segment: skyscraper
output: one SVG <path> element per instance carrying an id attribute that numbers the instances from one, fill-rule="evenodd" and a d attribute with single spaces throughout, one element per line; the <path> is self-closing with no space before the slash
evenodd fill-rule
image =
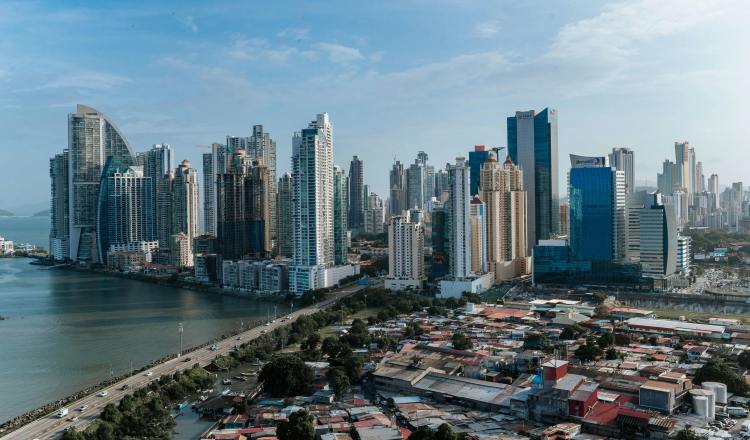
<path id="1" fill-rule="evenodd" d="M 104 169 L 99 196 L 97 222 L 97 235 L 98 253 L 102 264 L 107 264 L 107 254 L 112 245 L 127 245 L 140 242 L 152 242 L 156 240 L 153 218 L 154 211 L 153 198 L 153 181 L 151 177 L 145 176 L 141 166 L 130 166 L 115 157 L 109 157 Z"/>
<path id="2" fill-rule="evenodd" d="M 334 264 L 333 197 L 333 136 L 332 127 L 327 113 L 321 113 L 304 129 L 300 132 L 295 133 L 293 140 L 292 170 L 293 186 L 293 243 L 294 264 L 300 266 L 318 266 L 329 267 Z"/>
<path id="3" fill-rule="evenodd" d="M 487 223 L 486 206 L 478 196 L 474 196 L 471 200 L 470 205 L 470 230 L 471 252 L 471 272 L 479 274 L 486 273 L 488 269 L 487 260 Z"/>
<path id="4" fill-rule="evenodd" d="M 463 279 L 468 277 L 472 274 L 471 265 L 471 225 L 470 221 L 469 168 L 464 157 L 457 157 L 455 165 L 448 166 L 448 172 L 450 181 L 448 209 L 447 209 L 450 222 L 449 253 L 449 273 L 455 279 Z"/>
<path id="5" fill-rule="evenodd" d="M 71 260 L 92 263 L 96 263 L 101 261 L 97 251 L 97 210 L 102 173 L 106 161 L 111 157 L 127 166 L 136 164 L 133 149 L 119 130 L 108 117 L 93 108 L 78 104 L 75 113 L 68 114 L 69 164 L 68 178 L 69 204 L 69 253 Z"/>
<path id="6" fill-rule="evenodd" d="M 690 170 L 690 161 L 689 144 L 686 140 L 685 142 L 675 142 L 675 154 L 676 158 L 675 165 L 674 182 L 682 189 L 687 192 L 689 192 L 691 187 Z"/>
<path id="7" fill-rule="evenodd" d="M 679 173 L 678 167 L 672 162 L 667 159 L 663 163 L 663 171 L 661 174 L 661 184 L 658 189 L 663 194 L 669 195 L 673 193 L 675 189 L 680 187 L 681 183 L 681 179 L 678 177 Z"/>
<path id="8" fill-rule="evenodd" d="M 638 242 L 631 245 L 638 250 L 638 259 L 642 268 L 643 276 L 656 279 L 661 279 L 675 272 L 676 268 L 677 237 L 676 218 L 671 206 L 663 205 L 660 192 L 645 195 L 642 207 L 638 208 Z"/>
<path id="9" fill-rule="evenodd" d="M 264 131 L 263 125 L 254 125 L 252 129 L 252 135 L 246 140 L 246 152 L 252 159 L 259 160 L 267 167 L 269 176 L 269 214 L 272 221 L 270 225 L 271 240 L 276 237 L 276 224 L 275 220 L 277 216 L 276 197 L 277 161 L 276 143 L 271 137 L 269 133 Z"/>
<path id="10" fill-rule="evenodd" d="M 546 108 L 538 113 L 534 111 L 516 112 L 515 116 L 507 118 L 508 151 L 512 162 L 519 165 L 524 171 L 524 188 L 527 194 L 527 214 L 529 221 L 527 236 L 531 246 L 544 239 L 548 239 L 554 234 L 559 233 L 558 151 L 557 114 L 554 109 Z"/>
<path id="11" fill-rule="evenodd" d="M 603 158 L 594 158 L 584 166 L 579 156 L 571 155 L 572 168 L 569 177 L 569 227 L 571 252 L 574 257 L 583 260 L 618 263 L 623 262 L 625 255 L 625 186 L 624 173 L 606 165 Z"/>
<path id="12" fill-rule="evenodd" d="M 424 209 L 424 205 L 429 201 L 435 192 L 435 171 L 434 166 L 428 164 L 428 157 L 427 153 L 423 151 L 418 151 L 417 160 L 421 165 L 423 169 L 423 187 L 422 191 L 423 201 L 423 205 L 418 208 L 420 209 Z"/>
<path id="13" fill-rule="evenodd" d="M 615 147 L 609 155 L 610 165 L 620 171 L 624 172 L 625 177 L 626 193 L 633 193 L 635 189 L 634 155 L 634 153 L 632 149 L 621 147 L 619 148 Z"/>
<path id="14" fill-rule="evenodd" d="M 287 172 L 282 175 L 278 182 L 277 191 L 277 229 L 277 251 L 280 256 L 285 257 L 292 257 L 293 253 L 292 216 L 292 204 L 293 192 L 292 175 Z"/>
<path id="15" fill-rule="evenodd" d="M 227 146 L 216 143 L 211 144 L 211 153 L 204 153 L 203 158 L 204 218 L 204 230 L 206 234 L 217 236 L 217 202 L 216 195 L 217 175 L 226 173 L 233 150 Z"/>
<path id="16" fill-rule="evenodd" d="M 395 161 L 389 174 L 390 204 L 389 209 L 390 215 L 400 215 L 403 211 L 407 209 L 406 178 L 405 170 L 403 164 L 399 161 Z"/>
<path id="17" fill-rule="evenodd" d="M 172 223 L 170 230 L 170 235 L 181 234 L 185 234 L 187 241 L 187 245 L 181 245 L 180 250 L 187 247 L 187 252 L 192 256 L 192 242 L 194 238 L 200 235 L 199 206 L 199 195 L 197 171 L 191 167 L 189 160 L 183 160 L 180 165 L 176 168 L 172 182 L 172 200 L 171 207 L 172 213 L 171 217 Z"/>
<path id="18" fill-rule="evenodd" d="M 715 210 L 720 208 L 720 203 L 719 180 L 719 176 L 716 174 L 712 174 L 709 178 L 707 191 L 714 195 L 713 200 L 714 203 L 713 208 Z"/>
<path id="19" fill-rule="evenodd" d="M 529 253 L 529 245 L 526 234 L 527 223 L 526 210 L 526 193 L 523 187 L 523 173 L 518 165 L 514 165 L 508 157 L 501 167 L 493 152 L 482 165 L 480 181 L 480 195 L 486 205 L 487 219 L 487 255 L 489 270 L 494 272 L 497 281 L 514 277 L 527 272 L 527 257 Z"/>
<path id="20" fill-rule="evenodd" d="M 61 261 L 69 258 L 69 250 L 68 246 L 69 232 L 69 198 L 68 189 L 69 155 L 66 148 L 62 153 L 56 154 L 50 161 L 50 166 L 49 171 L 51 182 L 50 228 L 49 241 L 49 256 L 55 260 Z"/>
<path id="21" fill-rule="evenodd" d="M 449 185 L 449 180 L 447 171 L 441 169 L 436 172 L 435 177 L 435 195 L 440 201 L 442 197 L 443 199 L 444 193 L 448 193 Z"/>
<path id="22" fill-rule="evenodd" d="M 483 145 L 474 146 L 474 150 L 469 152 L 470 180 L 470 191 L 472 195 L 479 195 L 480 175 L 482 166 L 487 159 L 491 150 Z"/>
<path id="23" fill-rule="evenodd" d="M 348 227 L 353 230 L 358 231 L 364 229 L 364 208 L 366 195 L 364 191 L 364 184 L 363 161 L 356 156 L 353 156 L 350 165 L 348 183 L 349 181 L 348 194 L 349 207 L 348 216 Z"/>
<path id="24" fill-rule="evenodd" d="M 419 209 L 423 208 L 425 198 L 424 189 L 425 178 L 423 165 L 417 158 L 414 163 L 406 170 L 407 192 L 407 209 L 415 208 Z"/>
<path id="25" fill-rule="evenodd" d="M 367 207 L 365 210 L 365 221 L 364 232 L 372 234 L 379 234 L 384 232 L 384 208 L 382 199 L 376 193 L 370 193 L 367 199 L 368 200 Z"/>
<path id="26" fill-rule="evenodd" d="M 391 217 L 388 228 L 389 260 L 389 272 L 385 282 L 385 288 L 392 290 L 402 290 L 410 288 L 420 289 L 425 281 L 424 262 L 424 231 L 421 223 L 410 221 L 409 216 L 396 215 Z"/>
<path id="27" fill-rule="evenodd" d="M 696 160 L 695 151 L 691 146 L 688 150 L 688 171 L 689 175 L 688 182 L 689 185 L 688 192 L 691 195 L 697 193 L 697 183 L 696 179 L 697 171 L 697 164 Z"/>
<path id="28" fill-rule="evenodd" d="M 349 211 L 347 204 L 347 193 L 350 187 L 348 183 L 345 171 L 340 166 L 334 166 L 333 175 L 333 216 L 334 256 L 334 263 L 339 266 L 348 262 L 348 223 L 347 215 Z"/>

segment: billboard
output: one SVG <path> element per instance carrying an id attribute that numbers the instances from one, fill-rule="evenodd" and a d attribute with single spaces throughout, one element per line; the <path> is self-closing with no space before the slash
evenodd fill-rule
<path id="1" fill-rule="evenodd" d="M 605 156 L 584 156 L 572 154 L 570 156 L 571 164 L 571 168 L 581 168 L 604 167 L 608 167 L 608 158 Z"/>

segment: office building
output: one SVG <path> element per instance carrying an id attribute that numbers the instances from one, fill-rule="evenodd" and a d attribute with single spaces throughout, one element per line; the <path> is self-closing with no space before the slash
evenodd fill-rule
<path id="1" fill-rule="evenodd" d="M 406 178 L 405 170 L 403 164 L 399 161 L 395 161 L 389 174 L 389 186 L 390 190 L 389 201 L 389 215 L 400 215 L 403 211 L 407 209 Z"/>
<path id="2" fill-rule="evenodd" d="M 624 173 L 606 165 L 606 158 L 582 158 L 581 156 L 571 155 L 571 168 L 569 176 L 569 231 L 571 251 L 576 259 L 617 263 L 625 260 L 625 182 Z"/>
<path id="3" fill-rule="evenodd" d="M 569 230 L 568 231 L 569 221 L 569 207 L 567 203 L 561 203 L 560 208 L 560 236 L 568 236 Z"/>
<path id="4" fill-rule="evenodd" d="M 66 148 L 62 153 L 56 154 L 50 161 L 49 173 L 51 182 L 50 226 L 49 243 L 49 257 L 57 261 L 62 261 L 69 258 L 69 250 L 68 246 L 69 232 L 69 193 L 68 188 L 69 156 L 68 151 Z"/>
<path id="5" fill-rule="evenodd" d="M 519 166 L 513 164 L 509 158 L 501 165 L 497 160 L 494 154 L 490 154 L 481 169 L 480 186 L 480 196 L 486 205 L 487 217 L 487 255 L 489 270 L 493 272 L 496 281 L 500 281 L 527 273 L 529 264 L 528 260 L 529 250 L 526 232 L 527 224 L 527 208 L 526 193 L 523 187 L 523 172 Z"/>
<path id="6" fill-rule="evenodd" d="M 624 171 L 626 192 L 628 194 L 634 193 L 635 188 L 634 154 L 633 149 L 621 147 L 614 147 L 609 156 L 610 165 L 620 171 Z"/>
<path id="7" fill-rule="evenodd" d="M 479 274 L 486 273 L 488 269 L 487 260 L 487 246 L 488 242 L 487 231 L 487 221 L 486 206 L 477 195 L 471 199 L 470 206 L 470 231 L 471 253 L 471 272 Z"/>
<path id="8" fill-rule="evenodd" d="M 101 179 L 105 164 L 110 157 L 126 166 L 135 165 L 135 157 L 132 148 L 120 131 L 107 116 L 92 108 L 84 105 L 77 105 L 76 112 L 68 115 L 68 150 L 69 234 L 68 245 L 70 260 L 91 264 L 101 262 L 97 244 L 97 229 L 98 219 L 97 212 Z"/>
<path id="9" fill-rule="evenodd" d="M 421 209 L 425 209 L 426 204 L 431 200 L 435 191 L 435 170 L 433 166 L 428 164 L 428 157 L 427 153 L 423 151 L 419 151 L 417 155 L 417 162 L 421 164 L 423 171 L 423 187 L 422 191 L 423 199 L 423 205 L 417 208 Z"/>
<path id="10" fill-rule="evenodd" d="M 364 188 L 364 166 L 363 161 L 356 156 L 353 156 L 350 165 L 348 183 L 348 228 L 358 232 L 364 228 L 364 220 L 365 200 L 366 194 Z"/>
<path id="11" fill-rule="evenodd" d="M 367 199 L 367 206 L 365 210 L 365 216 L 364 232 L 371 234 L 380 234 L 384 232 L 384 205 L 382 200 L 376 193 L 370 193 Z"/>
<path id="12" fill-rule="evenodd" d="M 448 174 L 446 170 L 441 169 L 436 172 L 435 177 L 435 197 L 439 200 L 444 202 L 447 198 L 447 196 L 449 189 L 449 179 Z"/>
<path id="13" fill-rule="evenodd" d="M 420 289 L 423 285 L 425 280 L 424 261 L 424 232 L 422 224 L 410 220 L 407 216 L 399 215 L 391 217 L 388 228 L 389 262 L 389 272 L 385 282 L 385 287 L 390 290 Z"/>
<path id="14" fill-rule="evenodd" d="M 134 243 L 152 242 L 156 241 L 153 218 L 154 213 L 152 179 L 144 175 L 142 167 L 128 165 L 111 156 L 104 168 L 99 197 L 97 221 L 97 241 L 98 253 L 101 258 L 101 263 L 106 265 L 108 252 L 117 246 L 130 245 Z"/>
<path id="15" fill-rule="evenodd" d="M 516 112 L 515 116 L 507 118 L 508 153 L 512 162 L 519 165 L 524 172 L 523 186 L 527 194 L 527 216 L 529 220 L 527 232 L 529 246 L 535 245 L 538 241 L 547 239 L 560 232 L 559 221 L 558 159 L 557 112 L 553 109 L 547 108 L 538 113 L 536 111 Z"/>
<path id="16" fill-rule="evenodd" d="M 431 215 L 431 237 L 432 249 L 430 271 L 430 278 L 435 279 L 442 278 L 448 275 L 449 271 L 449 263 L 450 259 L 449 254 L 450 231 L 447 207 L 442 203 L 438 203 L 434 208 Z"/>
<path id="17" fill-rule="evenodd" d="M 407 192 L 407 204 L 406 209 L 413 209 L 411 208 L 423 209 L 425 198 L 424 190 L 425 184 L 425 176 L 423 164 L 417 158 L 414 163 L 406 170 Z"/>
<path id="18" fill-rule="evenodd" d="M 229 166 L 229 162 L 232 155 L 232 148 L 214 142 L 211 146 L 211 153 L 207 153 L 203 154 L 203 177 L 204 229 L 205 234 L 217 236 L 217 202 L 216 195 L 217 175 L 226 173 Z"/>
<path id="19" fill-rule="evenodd" d="M 711 209 L 716 210 L 720 209 L 720 203 L 719 180 L 719 176 L 716 174 L 712 174 L 708 180 L 707 189 L 708 193 L 713 195 L 712 199 L 711 199 L 713 203 Z"/>
<path id="20" fill-rule="evenodd" d="M 480 177 L 482 166 L 487 159 L 492 149 L 483 145 L 474 146 L 474 150 L 469 152 L 470 182 L 470 191 L 472 195 L 479 195 Z"/>
<path id="21" fill-rule="evenodd" d="M 634 239 L 635 235 L 632 231 L 628 231 L 632 241 L 629 245 L 629 253 L 638 255 L 638 261 L 641 265 L 644 277 L 656 279 L 663 279 L 671 275 L 676 271 L 677 235 L 676 217 L 671 206 L 664 204 L 662 195 L 658 192 L 646 195 L 643 203 L 639 209 L 633 204 L 629 207 L 632 212 L 638 211 L 638 218 L 637 243 Z"/>
<path id="22" fill-rule="evenodd" d="M 349 212 L 352 212 L 348 208 L 348 199 L 347 195 L 349 188 L 345 171 L 340 166 L 334 166 L 333 175 L 333 226 L 334 248 L 334 265 L 342 265 L 348 263 L 348 226 L 349 222 L 347 218 Z"/>
<path id="23" fill-rule="evenodd" d="M 276 248 L 279 256 L 289 258 L 293 255 L 292 213 L 293 183 L 291 174 L 287 172 L 282 175 L 278 182 L 277 191 L 277 217 L 276 219 L 277 225 L 276 229 L 277 233 Z"/>
<path id="24" fill-rule="evenodd" d="M 144 176 L 151 178 L 152 186 L 151 203 L 154 208 L 153 228 L 160 243 L 160 249 L 167 253 L 171 226 L 171 179 L 174 168 L 174 155 L 171 146 L 167 144 L 154 144 L 150 150 L 136 154 L 136 164 L 142 166 Z"/>

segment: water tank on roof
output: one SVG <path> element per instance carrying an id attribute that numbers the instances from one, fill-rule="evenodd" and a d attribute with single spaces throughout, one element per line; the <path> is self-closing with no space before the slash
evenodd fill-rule
<path id="1" fill-rule="evenodd" d="M 716 403 L 725 405 L 727 402 L 727 387 L 725 384 L 717 382 L 703 382 L 701 386 L 706 389 L 711 390 L 714 392 Z"/>

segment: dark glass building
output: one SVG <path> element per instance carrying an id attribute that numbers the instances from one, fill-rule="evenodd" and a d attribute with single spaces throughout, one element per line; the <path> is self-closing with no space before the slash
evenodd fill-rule
<path id="1" fill-rule="evenodd" d="M 435 279 L 444 277 L 448 274 L 449 268 L 449 233 L 450 235 L 448 216 L 446 211 L 443 207 L 434 209 L 432 216 L 432 229 L 431 233 L 432 247 L 432 254 L 430 271 L 429 275 L 430 279 Z"/>
<path id="2" fill-rule="evenodd" d="M 479 194 L 480 174 L 481 168 L 492 150 L 484 145 L 474 146 L 474 151 L 469 152 L 470 182 L 470 195 L 474 196 Z"/>
<path id="3" fill-rule="evenodd" d="M 522 167 L 524 174 L 524 187 L 527 193 L 528 241 L 530 249 L 540 240 L 550 239 L 551 235 L 559 233 L 559 206 L 557 132 L 557 115 L 554 109 L 546 108 L 538 113 L 534 110 L 523 112 L 516 112 L 515 116 L 507 118 L 508 153 L 512 161 Z"/>

